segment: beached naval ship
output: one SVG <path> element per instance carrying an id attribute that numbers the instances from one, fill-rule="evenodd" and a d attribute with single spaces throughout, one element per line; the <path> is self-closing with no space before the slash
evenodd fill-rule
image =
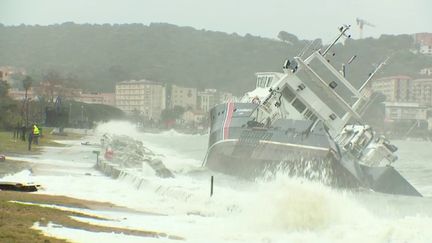
<path id="1" fill-rule="evenodd" d="M 394 152 L 398 149 L 383 136 L 378 134 L 362 120 L 362 116 L 371 101 L 371 92 L 368 87 L 369 82 L 385 62 L 381 63 L 378 67 L 359 88 L 354 87 L 345 77 L 344 70 L 336 70 L 325 57 L 340 38 L 349 38 L 346 33 L 350 26 L 339 27 L 340 35 L 324 50 L 313 51 L 307 58 L 295 57 L 291 60 L 286 60 L 283 66 L 283 72 L 267 72 L 257 73 L 256 89 L 246 94 L 240 102 L 231 101 L 214 107 L 210 112 L 210 132 L 208 150 L 203 165 L 214 170 L 233 175 L 250 178 L 270 175 L 281 171 L 293 176 L 300 176 L 315 180 L 320 180 L 331 185 L 352 188 L 366 188 L 377 192 L 417 196 L 422 195 L 391 166 L 398 159 Z"/>

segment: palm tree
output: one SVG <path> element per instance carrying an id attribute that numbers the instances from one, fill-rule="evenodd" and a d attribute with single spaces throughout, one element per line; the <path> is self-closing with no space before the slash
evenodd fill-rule
<path id="1" fill-rule="evenodd" d="M 28 91 L 32 85 L 33 80 L 32 79 L 30 76 L 26 76 L 23 80 L 23 87 L 25 90 L 25 98 L 24 102 L 25 108 L 25 115 L 26 127 L 28 127 L 28 118 L 29 114 L 28 107 Z"/>

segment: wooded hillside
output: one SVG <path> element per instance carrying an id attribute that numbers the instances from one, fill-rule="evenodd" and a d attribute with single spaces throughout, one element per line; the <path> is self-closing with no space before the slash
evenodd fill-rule
<path id="1" fill-rule="evenodd" d="M 285 58 L 299 54 L 309 41 L 298 39 L 287 30 L 279 35 L 282 39 L 288 35 L 289 42 L 284 42 L 277 38 L 271 39 L 256 37 L 251 35 L 241 36 L 234 34 L 201 30 L 167 24 L 152 24 L 148 26 L 140 24 L 108 25 L 98 25 L 65 23 L 60 25 L 42 26 L 19 26 L 11 27 L 0 25 L 0 66 L 8 65 L 25 68 L 35 81 L 41 81 L 46 73 L 57 71 L 72 86 L 97 91 L 113 91 L 115 82 L 123 80 L 144 78 L 200 88 L 215 88 L 240 94 L 255 87 L 254 73 L 258 71 L 280 71 Z M 349 78 L 357 82 L 365 79 L 378 63 L 388 56 L 392 58 L 380 76 L 402 74 L 415 76 L 421 68 L 432 66 L 432 58 L 409 52 L 414 48 L 413 39 L 408 34 L 398 36 L 382 36 L 378 39 L 349 40 L 345 41 L 345 49 L 341 43 L 334 49 L 335 55 L 330 55 L 330 61 L 337 66 L 349 60 L 351 56 L 357 55 L 355 62 L 348 68 Z M 314 47 L 319 48 L 321 41 L 317 40 Z"/>

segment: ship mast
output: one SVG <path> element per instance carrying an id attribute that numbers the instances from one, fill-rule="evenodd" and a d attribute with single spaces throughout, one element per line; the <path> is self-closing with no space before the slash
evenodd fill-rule
<path id="1" fill-rule="evenodd" d="M 349 30 L 350 26 L 351 25 L 344 25 L 339 28 L 340 33 L 335 39 L 332 43 L 332 44 L 328 46 L 322 54 L 322 56 L 325 56 L 331 49 L 339 40 L 342 36 L 344 36 L 348 38 L 352 37 L 349 35 L 344 34 Z"/>

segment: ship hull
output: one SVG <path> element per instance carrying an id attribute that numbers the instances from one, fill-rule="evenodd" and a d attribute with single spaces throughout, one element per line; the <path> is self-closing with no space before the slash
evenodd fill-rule
<path id="1" fill-rule="evenodd" d="M 303 177 L 313 180 L 317 180 L 333 186 L 348 188 L 362 187 L 385 193 L 421 196 L 396 170 L 391 167 L 372 168 L 360 164 L 353 158 L 347 155 L 341 154 L 337 144 L 329 135 L 321 124 L 316 125 L 312 131 L 309 129 L 314 122 L 307 120 L 280 119 L 271 127 L 248 127 L 247 123 L 256 105 L 247 103 L 228 103 L 215 106 L 210 112 L 210 136 L 207 154 L 203 165 L 213 170 L 224 173 L 245 178 L 272 177 L 278 173 L 282 173 L 292 176 Z"/>
<path id="2" fill-rule="evenodd" d="M 338 158 L 337 146 L 327 133 L 322 125 L 318 124 L 312 131 L 308 132 L 314 122 L 307 120 L 280 119 L 274 126 L 268 128 L 262 127 L 251 127 L 245 126 L 255 105 L 246 103 L 232 103 L 230 104 L 222 104 L 215 107 L 210 111 L 211 123 L 209 145 L 204 165 L 213 170 L 228 174 L 245 178 L 270 177 L 279 173 L 283 173 L 293 176 L 307 177 L 308 179 L 324 181 L 329 184 L 350 187 L 358 186 L 357 180 L 343 167 L 338 163 L 334 163 Z"/>

